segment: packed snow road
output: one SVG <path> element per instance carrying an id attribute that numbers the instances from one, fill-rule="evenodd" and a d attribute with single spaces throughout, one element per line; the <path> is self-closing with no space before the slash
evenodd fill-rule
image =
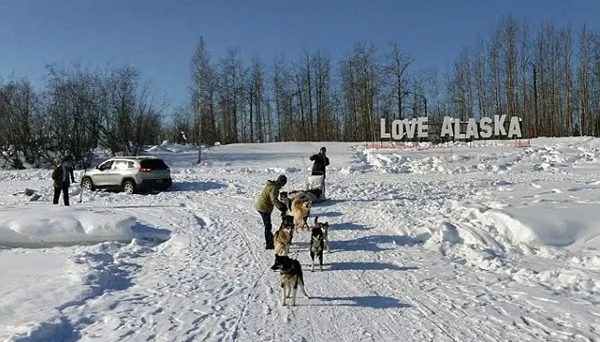
<path id="1" fill-rule="evenodd" d="M 61 306 L 61 328 L 45 334 L 51 340 L 148 341 L 580 341 L 597 341 L 600 333 L 599 286 L 599 265 L 593 257 L 593 236 L 585 235 L 586 246 L 570 252 L 539 244 L 524 229 L 500 210 L 516 199 L 538 205 L 556 202 L 559 194 L 566 202 L 568 191 L 557 184 L 570 189 L 580 186 L 577 202 L 591 200 L 582 193 L 594 190 L 591 172 L 491 173 L 490 168 L 452 164 L 469 175 L 440 172 L 440 166 L 451 166 L 424 154 L 420 165 L 413 159 L 411 167 L 431 168 L 428 173 L 382 173 L 382 160 L 389 162 L 391 156 L 382 156 L 378 165 L 370 156 L 341 145 L 328 147 L 332 164 L 341 166 L 328 174 L 328 196 L 332 200 L 315 205 L 310 216 L 330 223 L 331 253 L 324 253 L 325 271 L 310 272 L 307 232 L 296 233 L 292 247 L 303 266 L 308 300 L 299 293 L 296 307 L 282 307 L 279 274 L 269 269 L 274 260 L 273 251 L 265 251 L 261 219 L 252 207 L 264 181 L 285 172 L 291 180 L 289 189 L 301 187 L 307 173 L 294 168 L 296 150 L 271 161 L 273 169 L 254 164 L 244 151 L 213 151 L 212 164 L 197 170 L 180 164 L 175 175 L 178 183 L 174 190 L 156 195 L 85 194 L 81 209 L 110 211 L 135 216 L 146 225 L 174 232 L 166 242 L 155 246 L 142 242 L 123 244 L 106 243 L 86 250 L 98 259 L 109 258 L 116 268 L 101 270 L 114 276 L 95 284 L 101 288 L 97 293 Z M 274 212 L 274 226 L 281 222 Z M 498 163 L 490 157 L 488 165 Z"/>

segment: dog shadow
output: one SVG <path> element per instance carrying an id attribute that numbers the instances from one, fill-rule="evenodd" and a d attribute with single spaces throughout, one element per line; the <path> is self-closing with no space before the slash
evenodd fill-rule
<path id="1" fill-rule="evenodd" d="M 304 251 L 309 248 L 310 242 L 306 241 L 292 241 L 291 247 L 291 251 L 289 252 L 296 251 Z"/>
<path id="2" fill-rule="evenodd" d="M 343 251 L 362 251 L 379 252 L 393 249 L 395 247 L 383 247 L 379 245 L 386 245 L 384 244 L 399 246 L 410 246 L 422 243 L 422 241 L 408 236 L 390 235 L 374 235 L 358 238 L 353 240 L 339 241 L 331 241 L 330 244 L 331 249 Z"/>
<path id="3" fill-rule="evenodd" d="M 330 270 L 387 270 L 402 271 L 415 270 L 420 269 L 420 267 L 412 266 L 399 266 L 395 264 L 389 263 L 367 262 L 338 262 L 334 263 L 330 263 L 327 269 Z"/>
<path id="4" fill-rule="evenodd" d="M 411 305 L 404 303 L 395 298 L 382 296 L 355 296 L 353 297 L 311 297 L 311 299 L 317 299 L 326 302 L 331 302 L 330 304 L 326 303 L 311 304 L 311 306 L 338 306 L 359 307 L 375 309 L 407 308 L 413 307 Z M 335 303 L 340 302 L 342 303 Z"/>
<path id="5" fill-rule="evenodd" d="M 310 216 L 309 221 L 310 219 L 314 220 L 314 217 L 319 217 L 319 221 L 323 221 L 322 218 L 327 218 L 344 216 L 343 215 L 341 212 L 325 212 L 323 213 L 312 213 Z"/>

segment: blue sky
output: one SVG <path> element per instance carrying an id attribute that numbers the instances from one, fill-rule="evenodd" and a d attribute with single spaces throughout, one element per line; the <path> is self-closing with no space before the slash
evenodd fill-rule
<path id="1" fill-rule="evenodd" d="M 89 67 L 129 64 L 139 69 L 144 79 L 149 81 L 154 91 L 167 99 L 172 106 L 182 105 L 188 100 L 189 61 L 199 36 L 203 35 L 214 58 L 220 58 L 229 46 L 238 46 L 243 58 L 248 60 L 256 52 L 269 61 L 278 52 L 295 59 L 304 47 L 325 48 L 335 59 L 350 51 L 354 42 L 370 40 L 378 47 L 385 48 L 388 42 L 394 41 L 415 58 L 415 68 L 435 67 L 444 71 L 463 47 L 473 45 L 478 35 L 487 36 L 502 15 L 512 14 L 516 19 L 528 21 L 534 31 L 545 18 L 559 25 L 571 23 L 576 30 L 585 23 L 592 29 L 599 29 L 600 0 L 559 1 L 555 0 L 418 0 L 414 1 L 388 0 L 325 0 L 321 1 L 231 0 L 213 1 L 193 0 L 0 0 L 0 77 L 26 77 L 38 85 L 42 80 L 45 64 L 78 62 Z"/>

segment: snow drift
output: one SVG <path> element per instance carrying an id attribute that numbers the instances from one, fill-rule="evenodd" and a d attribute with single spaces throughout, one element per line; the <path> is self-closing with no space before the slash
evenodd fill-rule
<path id="1" fill-rule="evenodd" d="M 95 211 L 76 208 L 54 207 L 36 207 L 6 208 L 0 210 L 0 245 L 8 247 L 46 247 L 56 245 L 67 245 L 97 243 L 106 241 L 129 242 L 135 238 L 164 241 L 170 237 L 170 230 L 149 227 L 140 222 L 133 216 L 119 213 L 115 211 Z"/>

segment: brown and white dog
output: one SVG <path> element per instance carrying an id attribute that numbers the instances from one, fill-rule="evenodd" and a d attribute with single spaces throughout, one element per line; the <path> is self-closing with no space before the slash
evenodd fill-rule
<path id="1" fill-rule="evenodd" d="M 291 213 L 293 217 L 296 230 L 297 231 L 301 229 L 304 230 L 310 230 L 308 223 L 308 217 L 310 214 L 311 206 L 311 202 L 300 198 L 295 198 L 292 202 L 291 209 Z"/>
<path id="2" fill-rule="evenodd" d="M 273 237 L 275 250 L 275 254 L 281 256 L 287 256 L 293 239 L 294 227 L 292 219 L 289 215 L 282 218 L 282 222 L 279 229 L 275 233 Z"/>
<path id="3" fill-rule="evenodd" d="M 282 305 L 286 307 L 286 299 L 291 297 L 291 305 L 296 306 L 296 294 L 299 286 L 307 300 L 309 296 L 305 289 L 302 268 L 300 262 L 295 259 L 292 259 L 287 256 L 276 256 L 275 263 L 271 269 L 280 271 L 280 281 L 282 289 Z"/>

